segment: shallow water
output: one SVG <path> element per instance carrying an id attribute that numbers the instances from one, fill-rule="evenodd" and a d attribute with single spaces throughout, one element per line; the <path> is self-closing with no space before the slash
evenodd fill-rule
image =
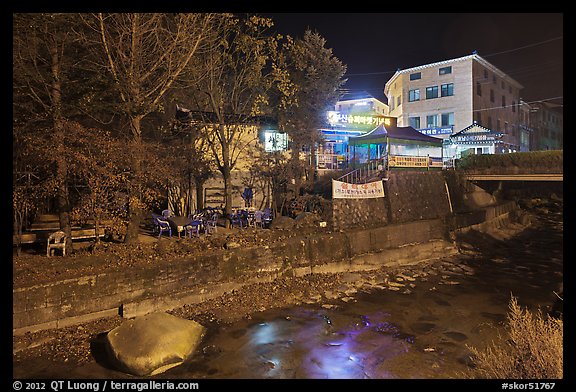
<path id="1" fill-rule="evenodd" d="M 452 256 L 431 265 L 424 271 L 418 266 L 408 268 L 402 274 L 411 278 L 398 280 L 403 286 L 396 291 L 360 286 L 353 298 L 326 300 L 318 304 L 299 305 L 284 309 L 274 309 L 254 314 L 252 319 L 223 325 L 206 336 L 196 355 L 186 363 L 172 369 L 154 378 L 187 379 L 219 378 L 250 379 L 326 379 L 345 378 L 358 379 L 461 378 L 470 365 L 468 345 L 482 349 L 502 333 L 511 296 L 515 296 L 521 306 L 544 309 L 552 303 L 554 291 L 562 280 L 563 245 L 561 217 L 548 215 L 539 226 L 529 228 L 511 240 L 495 243 L 484 253 Z M 32 364 L 15 364 L 14 377 L 49 378 L 131 378 L 97 363 L 71 368 L 38 360 Z"/>

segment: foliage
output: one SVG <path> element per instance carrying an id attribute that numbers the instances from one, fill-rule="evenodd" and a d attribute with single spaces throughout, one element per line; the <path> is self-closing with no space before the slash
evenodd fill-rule
<path id="1" fill-rule="evenodd" d="M 469 155 L 461 159 L 458 163 L 457 168 L 463 170 L 470 170 L 490 168 L 510 168 L 515 166 L 536 171 L 548 168 L 553 169 L 561 168 L 563 164 L 563 150 L 552 150 L 548 151 L 519 152 L 504 154 L 487 154 Z"/>
<path id="2" fill-rule="evenodd" d="M 526 309 L 522 310 L 513 296 L 509 304 L 508 325 L 508 336 L 500 338 L 499 342 L 494 342 L 483 351 L 470 347 L 470 349 L 475 356 L 474 362 L 476 366 L 474 377 L 482 378 L 519 379 L 563 379 L 563 321 L 550 316 L 546 318 L 539 313 L 535 314 Z"/>
<path id="3" fill-rule="evenodd" d="M 274 67 L 274 71 L 277 94 L 275 98 L 277 105 L 277 115 L 279 129 L 285 131 L 289 134 L 291 141 L 292 160 L 290 169 L 296 182 L 295 187 L 295 193 L 299 196 L 301 186 L 300 181 L 303 177 L 313 181 L 314 176 L 308 173 L 314 169 L 300 163 L 300 153 L 305 146 L 315 160 L 315 146 L 323 141 L 319 129 L 325 125 L 325 119 L 326 111 L 333 106 L 339 98 L 339 89 L 346 81 L 342 78 L 347 68 L 332 53 L 332 49 L 325 47 L 326 40 L 316 32 L 306 30 L 302 39 L 294 39 L 288 36 L 277 57 Z"/>

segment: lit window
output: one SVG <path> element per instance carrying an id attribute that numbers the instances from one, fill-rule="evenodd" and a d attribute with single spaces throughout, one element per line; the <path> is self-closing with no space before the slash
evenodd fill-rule
<path id="1" fill-rule="evenodd" d="M 444 67 L 439 69 L 439 75 L 451 74 L 452 72 L 452 67 L 450 66 L 446 67 Z"/>
<path id="2" fill-rule="evenodd" d="M 427 87 L 426 90 L 426 99 L 438 98 L 438 86 L 433 86 L 431 87 Z"/>
<path id="3" fill-rule="evenodd" d="M 409 102 L 419 101 L 420 99 L 420 93 L 419 89 L 414 89 L 416 90 L 409 90 Z"/>
<path id="4" fill-rule="evenodd" d="M 452 83 L 448 84 L 445 84 L 441 85 L 441 95 L 442 97 L 449 96 L 453 96 L 454 94 L 454 84 Z"/>

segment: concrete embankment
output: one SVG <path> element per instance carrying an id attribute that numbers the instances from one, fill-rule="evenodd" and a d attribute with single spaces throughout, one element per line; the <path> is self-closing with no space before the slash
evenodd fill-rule
<path id="1" fill-rule="evenodd" d="M 410 191 L 418 177 L 406 175 L 391 179 L 387 187 L 387 200 L 381 200 L 380 208 L 386 211 L 386 221 L 375 227 L 364 227 L 358 224 L 329 233 L 290 238 L 285 242 L 270 246 L 226 249 L 206 255 L 192 255 L 188 258 L 168 265 L 151 265 L 141 269 L 91 275 L 28 287 L 13 289 L 13 334 L 18 335 L 30 331 L 64 327 L 99 318 L 120 315 L 130 317 L 205 301 L 248 284 L 271 281 L 279 277 L 305 275 L 311 273 L 328 273 L 366 270 L 406 264 L 447 256 L 458 252 L 449 234 L 472 226 L 480 230 L 487 225 L 505 225 L 517 207 L 515 202 L 482 206 L 458 214 L 450 213 L 453 207 L 447 183 L 436 174 L 430 173 L 430 177 L 418 176 L 423 182 L 434 189 L 430 193 L 443 201 L 423 203 L 420 209 L 410 201 L 415 194 L 424 194 L 427 186 L 420 186 L 418 191 Z M 346 205 L 348 209 L 358 211 L 366 207 L 359 203 Z M 341 212 L 336 206 L 333 213 L 340 216 Z M 410 193 L 410 198 L 400 197 Z"/>

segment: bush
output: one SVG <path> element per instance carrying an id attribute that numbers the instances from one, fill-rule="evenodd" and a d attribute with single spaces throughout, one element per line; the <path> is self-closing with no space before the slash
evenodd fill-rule
<path id="1" fill-rule="evenodd" d="M 499 341 L 488 346 L 484 352 L 472 347 L 468 347 L 474 355 L 473 362 L 477 366 L 472 376 L 478 378 L 519 379 L 563 379 L 563 320 L 552 317 L 543 317 L 540 312 L 533 314 L 527 310 L 522 310 L 517 303 L 516 299 L 512 297 L 509 307 L 508 322 L 508 338 L 500 337 Z"/>

